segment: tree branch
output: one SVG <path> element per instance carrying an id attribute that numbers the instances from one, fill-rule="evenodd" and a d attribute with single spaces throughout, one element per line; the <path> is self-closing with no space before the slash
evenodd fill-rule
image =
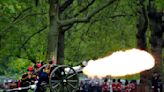
<path id="1" fill-rule="evenodd" d="M 21 10 L 23 11 L 19 13 L 11 22 L 12 23 L 9 23 L 6 27 L 5 26 L 1 32 L 3 32 L 7 30 L 20 18 L 24 13 L 32 8 L 33 7 L 29 7 L 27 8 L 23 10 Z"/>
<path id="2" fill-rule="evenodd" d="M 85 17 L 79 18 L 75 17 L 77 18 L 67 19 L 69 20 L 62 20 L 64 21 L 60 20 L 58 22 L 63 26 L 68 25 L 74 23 L 78 23 L 87 22 L 95 15 L 105 8 L 109 5 L 110 5 L 116 1 L 118 0 L 107 0 L 107 2 L 101 6 L 94 10 Z"/>
<path id="3" fill-rule="evenodd" d="M 114 15 L 107 18 L 112 18 L 112 19 L 120 17 L 131 16 L 133 16 L 133 14 L 116 14 L 118 15 Z"/>
<path id="4" fill-rule="evenodd" d="M 67 0 L 59 7 L 59 11 L 62 12 L 69 6 L 73 3 L 74 0 Z"/>
<path id="5" fill-rule="evenodd" d="M 89 23 L 89 25 L 85 31 L 84 29 L 84 31 L 80 36 L 80 40 L 79 40 L 77 48 L 74 48 L 74 57 L 72 58 L 76 59 L 77 56 L 80 49 L 81 43 L 83 40 L 84 42 L 84 36 L 87 35 L 90 30 L 91 26 L 96 22 L 93 21 Z M 74 29 L 77 30 L 79 29 Z"/>
<path id="6" fill-rule="evenodd" d="M 49 14 L 46 12 L 40 13 L 39 11 L 39 13 L 35 13 L 29 14 L 23 17 L 16 22 L 17 23 L 18 23 L 26 18 L 31 16 L 42 15 Z"/>
<path id="7" fill-rule="evenodd" d="M 93 0 L 89 2 L 88 5 L 87 5 L 80 10 L 79 12 L 74 15 L 74 17 L 78 16 L 78 15 L 89 8 L 95 1 L 96 0 Z M 73 25 L 74 24 L 70 24 L 62 27 L 62 31 L 65 31 L 70 29 Z M 114 17 L 113 15 L 112 17 Z M 118 16 L 119 16 L 119 15 L 118 14 Z M 121 16 L 121 15 L 120 14 L 120 16 Z M 116 17 L 116 16 L 115 15 L 115 17 Z"/>
<path id="8" fill-rule="evenodd" d="M 74 24 L 72 24 L 62 27 L 62 31 L 64 32 L 70 29 L 73 25 Z"/>
<path id="9" fill-rule="evenodd" d="M 111 18 L 112 19 L 116 18 L 129 16 L 133 16 L 133 14 L 116 14 L 118 15 L 113 15 L 106 18 Z M 74 24 L 72 24 L 62 27 L 62 31 L 66 31 L 70 29 L 73 25 Z M 100 21 L 102 18 L 98 19 L 92 20 L 95 22 Z"/>
<path id="10" fill-rule="evenodd" d="M 78 15 L 88 9 L 95 1 L 96 0 L 92 0 L 92 1 L 87 4 L 89 5 L 87 5 L 80 10 L 79 12 L 74 15 L 74 17 L 78 16 Z"/>
<path id="11" fill-rule="evenodd" d="M 107 18 L 113 19 L 117 18 L 130 16 L 135 16 L 132 14 L 116 14 L 118 15 L 114 15 L 106 17 Z M 105 19 L 103 18 L 98 18 L 96 19 L 92 19 L 91 22 L 95 22 L 100 21 Z"/>
<path id="12" fill-rule="evenodd" d="M 8 25 L 7 26 L 7 27 L 3 29 L 5 30 L 2 30 L 0 34 L 3 35 L 5 35 L 8 31 L 6 30 L 8 30 L 15 24 L 20 22 L 26 18 L 30 16 L 41 15 L 48 14 L 46 13 L 32 13 L 34 14 L 29 14 L 23 17 L 16 20 L 12 22 Z M 2 33 L 6 32 L 5 33 L 5 34 Z"/>
<path id="13" fill-rule="evenodd" d="M 45 30 L 48 26 L 46 24 L 46 26 L 34 33 L 29 37 L 28 37 L 22 45 L 21 48 L 22 48 L 26 45 L 24 44 L 28 44 L 27 43 L 32 37 L 41 32 Z"/>
<path id="14" fill-rule="evenodd" d="M 18 18 L 22 16 L 23 14 L 24 13 L 29 10 L 33 8 L 31 7 L 29 7 L 25 9 L 16 16 L 12 22 L 15 22 Z"/>

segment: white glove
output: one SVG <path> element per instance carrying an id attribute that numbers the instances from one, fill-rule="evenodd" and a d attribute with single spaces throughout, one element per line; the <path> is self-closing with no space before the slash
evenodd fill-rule
<path id="1" fill-rule="evenodd" d="M 35 89 L 36 85 L 30 85 L 31 89 Z"/>
<path id="2" fill-rule="evenodd" d="M 154 88 L 154 86 L 151 87 Z"/>

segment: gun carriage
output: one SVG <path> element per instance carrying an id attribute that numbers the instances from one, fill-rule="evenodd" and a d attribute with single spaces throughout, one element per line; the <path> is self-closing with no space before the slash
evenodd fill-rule
<path id="1" fill-rule="evenodd" d="M 79 85 L 79 78 L 78 74 L 81 73 L 82 73 L 83 66 L 78 65 L 80 66 L 71 67 L 67 65 L 52 65 L 50 71 L 49 82 L 49 86 L 52 92 L 74 92 L 78 89 Z M 41 67 L 40 68 L 38 71 L 39 73 L 39 71 L 43 71 L 43 69 L 49 64 L 46 64 Z"/>

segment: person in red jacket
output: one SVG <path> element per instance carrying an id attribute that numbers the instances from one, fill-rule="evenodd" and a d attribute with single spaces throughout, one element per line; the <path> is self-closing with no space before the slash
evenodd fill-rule
<path id="1" fill-rule="evenodd" d="M 133 80 L 132 80 L 129 85 L 131 90 L 131 92 L 134 92 L 136 88 L 136 85 Z"/>
<path id="2" fill-rule="evenodd" d="M 112 88 L 113 92 L 117 91 L 116 90 L 116 80 L 114 78 L 112 81 Z"/>
<path id="3" fill-rule="evenodd" d="M 116 82 L 116 92 L 121 92 L 122 90 L 122 85 L 120 81 L 120 80 L 119 78 Z"/>
<path id="4" fill-rule="evenodd" d="M 108 80 L 109 79 L 105 78 L 103 84 L 101 86 L 101 92 L 109 92 L 109 87 Z"/>
<path id="5" fill-rule="evenodd" d="M 125 92 L 131 92 L 131 87 L 129 82 L 127 81 L 129 80 L 126 80 L 125 85 Z"/>
<path id="6" fill-rule="evenodd" d="M 116 79 L 113 79 L 112 88 L 113 92 L 121 92 L 122 88 L 122 86 L 120 82 L 115 80 Z"/>

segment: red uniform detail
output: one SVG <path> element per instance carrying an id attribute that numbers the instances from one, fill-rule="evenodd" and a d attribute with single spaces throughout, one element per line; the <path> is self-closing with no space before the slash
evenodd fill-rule
<path id="1" fill-rule="evenodd" d="M 40 68 L 41 67 L 41 63 L 37 63 L 36 66 L 36 68 Z"/>
<path id="2" fill-rule="evenodd" d="M 33 69 L 33 67 L 32 66 L 28 66 L 27 70 L 30 71 L 34 70 Z"/>
<path id="3" fill-rule="evenodd" d="M 125 92 L 130 92 L 131 90 L 130 84 L 127 84 L 125 87 Z"/>
<path id="4" fill-rule="evenodd" d="M 18 87 L 21 87 L 21 80 L 19 80 L 18 83 Z"/>
<path id="5" fill-rule="evenodd" d="M 116 83 L 112 83 L 112 90 L 116 90 Z"/>
<path id="6" fill-rule="evenodd" d="M 122 88 L 120 83 L 116 83 L 116 89 L 117 91 L 121 91 Z"/>
<path id="7" fill-rule="evenodd" d="M 110 90 L 109 89 L 109 85 L 107 83 L 103 83 L 102 86 L 102 92 Z"/>
<path id="8" fill-rule="evenodd" d="M 130 83 L 130 87 L 132 90 L 136 88 L 134 83 Z"/>

